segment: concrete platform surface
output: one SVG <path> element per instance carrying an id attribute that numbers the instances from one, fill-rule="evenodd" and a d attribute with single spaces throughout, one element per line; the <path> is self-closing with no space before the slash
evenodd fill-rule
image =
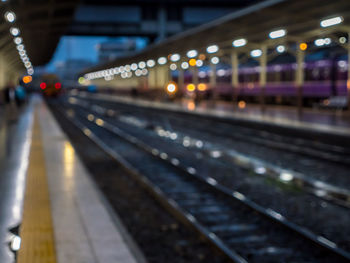
<path id="1" fill-rule="evenodd" d="M 74 149 L 40 96 L 33 96 L 11 132 L 2 130 L 6 125 L 0 126 L 0 142 L 8 146 L 6 152 L 2 153 L 0 160 L 1 167 L 0 184 L 0 229 L 1 239 L 0 262 L 14 262 L 14 256 L 7 243 L 12 241 L 13 235 L 8 232 L 8 228 L 21 224 L 20 233 L 22 240 L 21 248 L 18 253 L 18 262 L 83 263 L 140 263 L 145 261 L 143 256 L 127 233 L 119 219 L 95 185 L 87 171 L 81 162 Z M 40 252 L 31 251 L 39 242 L 44 242 Z M 48 260 L 42 259 L 47 255 Z M 48 252 L 44 251 L 47 246 Z"/>

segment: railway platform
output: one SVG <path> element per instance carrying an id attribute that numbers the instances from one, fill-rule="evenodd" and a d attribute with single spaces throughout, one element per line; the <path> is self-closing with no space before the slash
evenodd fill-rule
<path id="1" fill-rule="evenodd" d="M 134 263 L 143 261 L 143 257 L 123 226 L 121 222 L 90 177 L 89 173 L 83 165 L 70 142 L 60 128 L 40 96 L 35 96 L 13 117 L 16 119 L 9 119 L 6 109 L 1 109 L 0 136 L 1 145 L 6 146 L 0 148 L 0 236 L 1 240 L 0 253 L 0 262 L 15 262 L 23 263 L 27 262 L 74 263 L 107 263 L 111 262 Z"/>
<path id="2" fill-rule="evenodd" d="M 130 97 L 124 97 L 102 94 L 92 94 L 81 92 L 78 96 L 114 101 L 124 102 L 124 103 L 166 110 L 184 112 L 226 120 L 241 121 L 252 124 L 263 125 L 267 125 L 273 128 L 285 128 L 299 131 L 310 132 L 340 136 L 350 136 L 350 115 L 347 111 L 305 108 L 300 116 L 295 107 L 283 106 L 267 106 L 263 113 L 258 105 L 246 105 L 242 108 L 234 106 L 232 102 L 222 101 L 202 101 L 196 104 L 193 100 L 188 99 L 184 99 L 180 101 L 170 101 L 166 102 L 137 99 Z"/>

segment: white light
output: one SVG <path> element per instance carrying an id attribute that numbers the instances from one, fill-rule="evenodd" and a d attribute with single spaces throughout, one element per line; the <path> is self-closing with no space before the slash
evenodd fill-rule
<path id="1" fill-rule="evenodd" d="M 25 56 L 26 54 L 27 53 L 23 50 L 19 52 L 20 56 Z"/>
<path id="2" fill-rule="evenodd" d="M 140 76 L 142 75 L 142 70 L 141 69 L 137 69 L 135 72 L 135 75 L 139 77 Z"/>
<path id="3" fill-rule="evenodd" d="M 28 72 L 29 75 L 33 75 L 34 74 L 34 70 L 30 68 L 29 68 L 27 72 Z"/>
<path id="4" fill-rule="evenodd" d="M 180 55 L 178 54 L 175 54 L 171 55 L 170 59 L 171 61 L 176 62 L 180 60 Z"/>
<path id="5" fill-rule="evenodd" d="M 207 53 L 216 53 L 219 49 L 220 48 L 216 45 L 210 45 L 212 46 L 208 46 L 207 49 Z"/>
<path id="6" fill-rule="evenodd" d="M 118 66 L 117 68 L 116 66 L 113 70 L 114 74 L 116 75 L 120 73 L 119 70 Z"/>
<path id="7" fill-rule="evenodd" d="M 316 39 L 314 42 L 315 45 L 317 46 L 321 46 L 325 45 L 325 40 L 323 39 Z"/>
<path id="8" fill-rule="evenodd" d="M 292 181 L 294 178 L 294 177 L 291 173 L 287 172 L 282 172 L 280 175 L 280 179 L 283 181 L 288 182 Z"/>
<path id="9" fill-rule="evenodd" d="M 147 75 L 148 74 L 148 70 L 144 68 L 144 69 L 141 70 L 142 75 Z"/>
<path id="10" fill-rule="evenodd" d="M 11 250 L 14 251 L 18 251 L 20 249 L 21 243 L 21 238 L 18 236 L 16 236 L 12 239 L 11 244 Z"/>
<path id="11" fill-rule="evenodd" d="M 325 38 L 324 41 L 325 45 L 327 45 L 331 44 L 332 40 L 329 38 Z"/>
<path id="12" fill-rule="evenodd" d="M 274 39 L 282 37 L 286 35 L 286 30 L 282 29 L 274 31 L 273 31 L 269 33 L 269 37 L 272 39 Z"/>
<path id="13" fill-rule="evenodd" d="M 167 86 L 167 90 L 171 93 L 175 92 L 176 91 L 176 87 L 175 84 L 171 83 Z"/>
<path id="14" fill-rule="evenodd" d="M 17 28 L 13 27 L 10 29 L 10 33 L 14 36 L 18 36 L 20 34 L 20 30 Z"/>
<path id="15" fill-rule="evenodd" d="M 155 66 L 155 61 L 151 59 L 147 61 L 147 66 L 150 67 L 150 68 Z"/>
<path id="16" fill-rule="evenodd" d="M 203 61 L 201 60 L 197 60 L 196 62 L 196 66 L 199 67 L 203 66 Z"/>
<path id="17" fill-rule="evenodd" d="M 246 45 L 247 44 L 247 40 L 245 39 L 236 39 L 238 40 L 234 40 L 232 43 L 233 46 L 236 47 L 241 47 Z"/>
<path id="18" fill-rule="evenodd" d="M 199 53 L 195 50 L 191 50 L 187 52 L 187 57 L 192 58 L 196 57 L 198 54 Z"/>
<path id="19" fill-rule="evenodd" d="M 158 59 L 158 64 L 163 65 L 167 63 L 167 61 L 166 57 L 161 57 L 159 58 Z"/>
<path id="20" fill-rule="evenodd" d="M 345 44 L 347 40 L 346 37 L 341 37 L 340 36 L 339 41 L 341 44 Z"/>
<path id="21" fill-rule="evenodd" d="M 129 65 L 125 65 L 124 69 L 125 67 L 125 71 L 130 72 L 131 68 L 131 66 Z"/>
<path id="22" fill-rule="evenodd" d="M 136 63 L 132 63 L 131 66 L 131 70 L 133 70 L 133 71 L 137 70 L 138 66 Z"/>
<path id="23" fill-rule="evenodd" d="M 286 48 L 284 47 L 286 46 L 280 45 L 279 46 L 278 45 L 276 49 L 278 53 L 282 53 L 285 52 Z"/>
<path id="24" fill-rule="evenodd" d="M 220 60 L 219 59 L 218 57 L 212 57 L 211 59 L 211 63 L 214 64 L 218 64 Z"/>
<path id="25" fill-rule="evenodd" d="M 22 39 L 21 37 L 16 37 L 14 40 L 15 44 L 19 45 L 20 44 L 21 44 L 23 40 Z"/>
<path id="26" fill-rule="evenodd" d="M 254 49 L 256 50 L 252 50 L 250 54 L 252 57 L 260 57 L 262 55 L 262 51 L 259 49 Z"/>
<path id="27" fill-rule="evenodd" d="M 5 18 L 8 22 L 12 23 L 16 20 L 16 16 L 14 12 L 8 11 L 10 12 L 6 12 L 5 14 Z"/>
<path id="28" fill-rule="evenodd" d="M 189 68 L 189 64 L 187 62 L 183 62 L 181 65 L 182 69 L 188 69 Z"/>
<path id="29" fill-rule="evenodd" d="M 322 27 L 326 27 L 333 26 L 339 24 L 343 22 L 343 17 L 339 16 L 338 16 L 336 17 L 335 17 L 321 21 L 320 24 Z"/>
<path id="30" fill-rule="evenodd" d="M 24 49 L 24 45 L 21 44 L 17 46 L 17 48 L 19 51 L 23 51 Z"/>
<path id="31" fill-rule="evenodd" d="M 174 63 L 173 62 L 170 66 L 170 69 L 174 71 L 175 70 L 177 69 L 177 65 Z"/>
<path id="32" fill-rule="evenodd" d="M 138 63 L 138 67 L 141 69 L 145 68 L 146 67 L 146 63 L 143 61 L 142 61 Z"/>

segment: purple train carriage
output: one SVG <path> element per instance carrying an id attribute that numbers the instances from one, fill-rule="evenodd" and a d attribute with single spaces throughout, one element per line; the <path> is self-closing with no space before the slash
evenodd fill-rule
<path id="1" fill-rule="evenodd" d="M 347 66 L 347 62 L 343 60 L 317 60 L 319 61 L 305 62 L 305 81 L 302 92 L 305 105 L 312 105 L 312 103 L 319 102 L 330 97 L 341 96 L 346 96 Z M 297 95 L 297 90 L 295 84 L 296 63 L 276 64 L 267 66 L 267 83 L 265 93 L 267 103 L 286 104 L 293 104 Z M 239 85 L 236 90 L 237 98 L 251 102 L 258 102 L 260 93 L 259 80 L 259 66 L 243 67 L 239 69 Z M 208 67 L 203 67 L 199 72 L 199 83 L 205 84 L 207 88 L 196 92 L 209 93 L 215 93 L 217 97 L 224 99 L 231 99 L 233 94 L 233 89 L 231 83 L 231 68 L 218 67 L 217 74 L 216 87 L 211 89 L 209 83 L 209 77 L 210 71 Z M 192 76 L 190 71 L 185 71 L 185 87 L 192 82 Z M 177 76 L 174 76 L 174 80 L 177 81 Z"/>

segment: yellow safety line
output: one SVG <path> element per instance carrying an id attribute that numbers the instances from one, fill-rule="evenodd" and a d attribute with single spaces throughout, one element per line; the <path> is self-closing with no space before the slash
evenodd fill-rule
<path id="1" fill-rule="evenodd" d="M 35 113 L 32 139 L 32 143 L 30 152 L 29 165 L 27 175 L 26 187 L 23 211 L 23 218 L 20 230 L 20 235 L 22 239 L 21 247 L 18 253 L 18 263 L 56 263 L 56 258 L 51 210 L 47 178 L 47 173 L 45 165 L 45 158 L 43 148 L 40 128 L 37 115 Z"/>

